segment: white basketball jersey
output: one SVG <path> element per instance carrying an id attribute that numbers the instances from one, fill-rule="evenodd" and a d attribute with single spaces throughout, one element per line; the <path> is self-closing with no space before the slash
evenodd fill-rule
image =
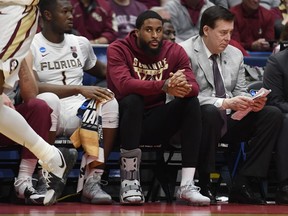
<path id="1" fill-rule="evenodd" d="M 38 10 L 37 6 L 31 5 L 29 4 L 34 3 L 38 3 L 38 1 L 30 1 L 32 0 L 26 2 L 31 6 L 24 6 L 24 1 L 20 1 L 14 4 L 10 1 L 0 1 L 0 24 L 1 28 L 0 37 L 0 68 L 4 73 L 5 81 L 4 88 L 13 88 L 18 80 L 18 72 L 22 61 L 28 53 L 31 42 L 36 32 L 38 25 Z"/>
<path id="2" fill-rule="evenodd" d="M 36 34 L 32 42 L 31 47 L 31 51 L 34 58 L 33 66 L 33 70 L 37 72 L 40 82 L 61 85 L 82 85 L 83 77 L 83 70 L 88 70 L 92 68 L 95 64 L 97 59 L 95 55 L 92 47 L 89 41 L 85 37 L 77 36 L 70 34 L 65 34 L 64 41 L 58 44 L 52 43 L 45 38 L 40 31 L 40 33 Z"/>
<path id="3" fill-rule="evenodd" d="M 33 5 L 37 5 L 39 1 L 40 0 L 0 0 L 0 5 L 4 4 L 7 5 L 7 4 L 14 5 L 28 5 L 26 6 Z"/>

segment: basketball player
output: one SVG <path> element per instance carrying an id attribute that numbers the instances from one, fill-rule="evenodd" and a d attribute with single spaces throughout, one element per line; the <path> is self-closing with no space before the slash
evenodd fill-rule
<path id="1" fill-rule="evenodd" d="M 60 150 L 44 141 L 28 124 L 22 116 L 18 112 L 14 110 L 12 105 L 4 103 L 6 99 L 4 92 L 9 92 L 13 87 L 17 85 L 19 69 L 21 73 L 20 79 L 24 77 L 29 71 L 29 67 L 25 59 L 23 60 L 28 52 L 31 41 L 36 31 L 38 18 L 38 10 L 37 8 L 38 0 L 2 0 L 0 3 L 0 24 L 1 28 L 0 41 L 0 132 L 17 143 L 27 148 L 39 158 L 39 162 L 42 166 L 47 171 L 45 176 L 48 184 L 47 191 L 43 199 L 43 205 L 51 205 L 55 203 L 63 191 L 67 176 L 69 172 L 68 164 L 74 163 L 77 156 L 77 152 L 66 149 Z M 33 200 L 33 193 L 31 197 Z"/>
<path id="2" fill-rule="evenodd" d="M 84 168 L 85 163 L 84 177 L 79 179 L 78 184 L 77 191 L 82 191 L 81 201 L 86 203 L 99 204 L 110 204 L 112 200 L 111 196 L 101 189 L 101 184 L 103 184 L 101 177 L 104 171 L 104 167 L 105 161 L 108 157 L 114 142 L 118 126 L 118 104 L 112 92 L 106 88 L 95 86 L 86 86 L 82 85 L 84 71 L 94 76 L 104 78 L 106 74 L 106 65 L 97 60 L 90 43 L 87 38 L 65 33 L 71 31 L 73 26 L 72 6 L 69 0 L 41 0 L 39 4 L 42 20 L 42 31 L 35 35 L 31 45 L 31 55 L 29 55 L 33 60 L 33 69 L 36 73 L 40 95 L 38 97 L 46 101 L 49 105 L 58 101 L 54 97 L 56 94 L 61 101 L 61 107 L 57 131 L 57 135 L 62 136 L 68 136 L 75 135 L 79 128 L 83 126 L 83 122 L 77 115 L 78 109 L 87 102 L 85 101 L 92 99 L 95 101 L 108 101 L 102 105 L 102 123 L 91 121 L 98 118 L 91 118 L 90 122 L 85 124 L 85 130 L 81 130 L 81 136 L 87 134 L 87 128 L 98 128 L 95 131 L 89 130 L 89 142 L 84 146 L 83 137 L 80 137 L 82 146 L 85 152 L 82 162 Z M 100 149 L 104 156 L 102 161 L 93 157 L 96 151 L 90 151 L 102 143 L 104 147 Z M 81 180 L 86 180 L 84 186 Z M 99 142 L 97 142 L 97 135 L 99 138 Z M 101 109 L 97 105 L 97 110 Z M 103 130 L 98 129 L 103 126 Z M 104 131 L 102 136 L 100 131 Z M 93 106 L 84 106 L 90 108 Z M 93 132 L 97 131 L 98 135 Z M 53 99 L 49 98 L 53 95 Z M 41 96 L 44 92 L 44 97 Z M 103 142 L 101 141 L 103 136 Z"/>

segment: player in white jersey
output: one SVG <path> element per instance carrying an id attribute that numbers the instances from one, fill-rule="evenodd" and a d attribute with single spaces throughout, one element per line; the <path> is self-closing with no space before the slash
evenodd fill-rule
<path id="1" fill-rule="evenodd" d="M 42 198 L 42 204 L 47 205 L 54 204 L 63 190 L 69 170 L 67 165 L 71 164 L 73 165 L 77 156 L 77 152 L 64 149 L 60 151 L 43 140 L 29 125 L 22 116 L 15 109 L 4 93 L 13 87 L 18 80 L 18 73 L 20 70 L 19 79 L 31 81 L 31 69 L 24 58 L 28 51 L 32 39 L 35 34 L 37 26 L 38 12 L 37 6 L 38 1 L 18 1 L 0 1 L 0 24 L 1 28 L 0 41 L 0 133 L 17 143 L 28 148 L 38 158 L 39 158 L 43 168 L 49 172 L 45 175 L 48 185 L 46 194 Z M 39 198 L 37 194 L 33 194 L 29 197 L 33 200 Z"/>
<path id="2" fill-rule="evenodd" d="M 15 83 L 18 79 L 18 73 L 20 66 L 21 62 L 27 54 L 33 37 L 37 29 L 38 23 L 38 10 L 37 5 L 39 0 L 19 1 L 10 1 L 0 1 L 0 24 L 1 28 L 0 41 L 1 41 L 0 46 L 0 70 L 2 70 L 4 74 L 5 82 L 5 87 L 10 88 L 14 87 Z"/>
<path id="3" fill-rule="evenodd" d="M 72 6 L 69 0 L 42 0 L 39 5 L 40 11 L 42 15 L 43 27 L 42 32 L 36 34 L 31 45 L 31 53 L 30 57 L 33 58 L 33 68 L 39 80 L 38 85 L 40 93 L 46 92 L 44 96 L 41 94 L 38 96 L 49 104 L 58 101 L 50 99 L 48 91 L 54 98 L 55 94 L 61 99 L 61 110 L 58 118 L 59 126 L 57 130 L 57 135 L 62 135 L 69 136 L 81 126 L 81 120 L 77 115 L 77 111 L 87 99 L 94 99 L 99 101 L 106 100 L 102 107 L 102 120 L 103 132 L 104 154 L 104 161 L 107 159 L 113 145 L 118 126 L 118 104 L 112 92 L 108 89 L 96 86 L 82 86 L 84 70 L 94 76 L 105 78 L 106 72 L 106 65 L 97 60 L 90 43 L 86 38 L 64 33 L 72 30 L 73 23 Z M 90 203 L 112 203 L 111 196 L 101 189 L 100 185 L 105 163 L 99 165 L 96 160 L 92 160 L 89 151 L 83 147 L 86 152 L 89 156 L 87 164 L 86 174 L 87 178 L 82 193 L 82 201 Z M 96 138 L 93 137 L 91 142 L 95 142 Z"/>

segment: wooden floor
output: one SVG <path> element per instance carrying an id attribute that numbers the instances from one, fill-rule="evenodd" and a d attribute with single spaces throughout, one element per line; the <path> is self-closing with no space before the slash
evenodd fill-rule
<path id="1" fill-rule="evenodd" d="M 146 203 L 142 206 L 123 206 L 118 203 L 115 203 L 111 205 L 98 205 L 86 204 L 75 202 L 60 202 L 52 206 L 33 206 L 9 204 L 5 203 L 0 203 L 0 215 L 5 215 L 9 216 L 20 215 L 22 216 L 27 215 L 39 216 L 37 215 L 61 216 L 65 215 L 90 216 L 94 215 L 105 216 L 121 215 L 126 216 L 161 216 L 166 215 L 173 216 L 171 215 L 184 216 L 219 216 L 217 215 L 234 216 L 243 215 L 247 216 L 251 215 L 255 216 L 258 215 L 260 216 L 271 215 L 275 216 L 280 215 L 288 215 L 288 206 L 283 206 L 271 204 L 261 206 L 251 205 L 240 205 L 223 203 L 216 205 L 212 205 L 208 207 L 202 207 L 188 206 L 183 203 L 174 202 L 173 204 L 167 204 L 164 202 Z"/>

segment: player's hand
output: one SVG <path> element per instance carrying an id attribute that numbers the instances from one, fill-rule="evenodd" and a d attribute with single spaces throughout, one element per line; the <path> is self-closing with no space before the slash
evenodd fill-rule
<path id="1" fill-rule="evenodd" d="M 183 86 L 187 84 L 187 82 L 186 75 L 182 72 L 186 71 L 183 69 L 182 70 L 178 70 L 178 71 L 174 73 L 170 72 L 170 76 L 168 84 L 169 87 Z"/>
<path id="2" fill-rule="evenodd" d="M 15 109 L 15 108 L 12 102 L 8 96 L 4 93 L 2 95 L 3 100 L 3 104 L 13 109 Z"/>
<path id="3" fill-rule="evenodd" d="M 80 91 L 83 96 L 87 98 L 95 99 L 100 101 L 104 101 L 113 99 L 114 98 L 114 94 L 109 89 L 100 87 L 98 86 L 81 86 L 81 87 Z"/>
<path id="4" fill-rule="evenodd" d="M 167 91 L 168 89 L 167 93 L 176 97 L 184 98 L 182 97 L 184 97 L 190 93 L 192 89 L 192 85 L 188 85 L 188 84 L 185 86 L 180 86 L 172 87 L 168 87 Z"/>
<path id="5" fill-rule="evenodd" d="M 177 72 L 173 73 L 171 71 L 170 76 L 170 77 L 168 80 L 167 89 L 167 93 L 176 97 L 180 97 L 182 98 L 184 97 L 191 92 L 192 88 L 192 85 L 187 82 L 186 75 L 182 72 L 184 72 L 184 68 L 183 70 L 178 70 Z"/>

